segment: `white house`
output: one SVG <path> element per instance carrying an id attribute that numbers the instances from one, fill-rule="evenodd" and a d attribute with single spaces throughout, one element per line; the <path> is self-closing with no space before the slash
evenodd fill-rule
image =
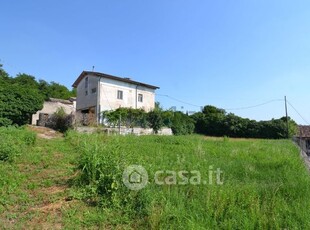
<path id="1" fill-rule="evenodd" d="M 123 78 L 97 72 L 87 71 L 83 71 L 73 84 L 72 86 L 77 89 L 76 111 L 82 113 L 95 114 L 96 121 L 100 121 L 100 116 L 101 112 L 109 110 L 114 110 L 121 107 L 134 108 L 140 108 L 146 111 L 154 110 L 155 104 L 155 90 L 159 88 L 159 87 L 132 80 L 129 78 Z"/>

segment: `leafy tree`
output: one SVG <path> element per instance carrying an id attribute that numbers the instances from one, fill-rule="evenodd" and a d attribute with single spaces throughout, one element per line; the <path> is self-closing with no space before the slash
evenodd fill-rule
<path id="1" fill-rule="evenodd" d="M 29 87 L 34 89 L 38 89 L 39 84 L 38 83 L 35 79 L 35 77 L 30 75 L 28 75 L 24 73 L 23 74 L 19 74 L 14 78 L 12 80 L 13 83 L 16 83 L 20 85 L 25 85 L 23 86 Z"/>
<path id="2" fill-rule="evenodd" d="M 52 98 L 69 99 L 72 95 L 71 93 L 65 86 L 55 82 L 51 82 L 49 85 L 49 97 Z"/>
<path id="3" fill-rule="evenodd" d="M 76 88 L 72 88 L 72 90 L 70 92 L 71 97 L 76 97 L 77 93 L 77 89 Z"/>
<path id="4" fill-rule="evenodd" d="M 0 85 L 0 117 L 2 120 L 2 125 L 6 125 L 9 123 L 13 124 L 22 125 L 26 124 L 30 122 L 31 116 L 43 107 L 43 98 L 37 89 L 33 89 L 17 83 L 12 84 L 7 82 L 2 82 Z"/>
<path id="5" fill-rule="evenodd" d="M 224 122 L 226 113 L 225 110 L 216 108 L 216 107 L 209 105 L 208 105 L 203 108 L 202 113 L 198 119 L 202 119 L 198 122 L 199 124 L 205 126 L 197 129 L 201 129 L 207 135 L 222 136 L 225 131 L 225 129 Z"/>
<path id="6" fill-rule="evenodd" d="M 287 137 L 286 118 L 274 119 L 267 121 L 257 121 L 239 117 L 232 113 L 226 114 L 225 110 L 217 108 L 213 106 L 205 106 L 202 112 L 198 112 L 191 116 L 195 122 L 195 132 L 207 135 L 214 136 L 228 136 L 235 137 L 258 138 L 273 138 L 271 139 L 285 138 Z M 289 135 L 290 137 L 296 134 L 297 124 L 293 120 L 289 118 Z"/>
<path id="7" fill-rule="evenodd" d="M 44 95 L 44 99 L 47 100 L 50 98 L 68 99 L 71 97 L 75 97 L 76 95 L 76 89 L 73 89 L 70 91 L 64 86 L 58 83 L 54 82 L 49 83 L 44 80 L 40 79 L 38 83 L 38 88 L 42 95 Z"/>
<path id="8" fill-rule="evenodd" d="M 164 126 L 171 128 L 173 125 L 174 112 L 171 110 L 167 110 L 165 111 L 161 111 L 161 114 Z"/>
<path id="9" fill-rule="evenodd" d="M 194 120 L 187 115 L 181 112 L 177 111 L 178 112 L 174 112 L 172 120 L 172 124 L 171 128 L 174 134 L 177 135 L 181 135 L 192 134 L 194 131 L 195 126 L 194 124 Z"/>
<path id="10" fill-rule="evenodd" d="M 40 94 L 38 89 L 35 86 L 35 82 L 34 77 L 24 74 L 20 74 L 15 78 L 11 78 L 0 66 L 0 126 L 5 126 L 13 124 L 21 125 L 29 123 L 32 115 L 42 108 L 43 104 L 43 98 Z"/>
<path id="11" fill-rule="evenodd" d="M 150 126 L 154 131 L 155 134 L 157 134 L 159 130 L 163 127 L 164 124 L 163 123 L 162 117 L 160 111 L 156 110 L 155 110 L 148 112 L 148 120 L 150 124 Z"/>
<path id="12" fill-rule="evenodd" d="M 0 126 L 5 126 L 13 124 L 21 125 L 29 123 L 32 115 L 42 108 L 43 104 L 43 101 L 48 99 L 52 97 L 53 98 L 67 99 L 71 97 L 77 95 L 75 90 L 70 91 L 64 86 L 58 83 L 54 82 L 49 83 L 43 80 L 36 81 L 35 77 L 30 75 L 24 74 L 19 74 L 14 78 L 10 77 L 5 71 L 2 67 L 2 64 L 0 64 Z"/>
<path id="13" fill-rule="evenodd" d="M 49 99 L 51 95 L 51 91 L 49 83 L 44 80 L 40 79 L 38 83 L 38 88 L 41 93 L 44 97 L 45 100 L 48 100 Z"/>
<path id="14" fill-rule="evenodd" d="M 204 115 L 205 113 L 206 115 L 210 114 L 225 115 L 226 113 L 224 109 L 220 109 L 216 107 L 211 105 L 207 105 L 206 107 L 205 105 L 202 111 Z"/>
<path id="15" fill-rule="evenodd" d="M 0 84 L 5 82 L 9 82 L 10 80 L 10 78 L 7 72 L 2 68 L 2 64 L 0 64 Z"/>

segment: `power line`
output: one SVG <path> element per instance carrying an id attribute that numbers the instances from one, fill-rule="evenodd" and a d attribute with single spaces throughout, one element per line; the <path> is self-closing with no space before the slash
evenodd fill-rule
<path id="1" fill-rule="evenodd" d="M 233 108 L 224 109 L 227 110 L 242 110 L 249 109 L 265 105 L 270 103 L 279 101 L 283 101 L 283 99 L 272 99 L 274 100 L 270 100 L 266 102 L 260 104 L 243 107 Z M 157 94 L 155 95 L 162 96 L 163 96 L 171 99 L 178 102 L 192 106 L 201 108 L 202 107 L 204 106 L 201 106 L 187 102 L 184 101 L 173 97 L 165 94 Z"/>
<path id="2" fill-rule="evenodd" d="M 294 110 L 300 117 L 303 121 L 309 125 L 310 125 L 310 124 L 298 111 L 287 99 L 287 102 Z"/>
<path id="3" fill-rule="evenodd" d="M 192 106 L 201 108 L 201 106 L 186 102 L 170 96 L 168 95 L 161 94 L 157 94 L 155 95 L 162 96 L 169 98 L 178 102 Z"/>
<path id="4" fill-rule="evenodd" d="M 243 110 L 250 109 L 262 106 L 275 102 L 282 102 L 285 100 L 283 99 L 275 99 L 267 101 L 266 102 L 254 105 L 243 107 L 233 108 L 223 109 L 227 111 L 232 110 Z M 180 100 L 171 96 L 164 94 L 157 94 L 155 95 L 166 97 L 178 102 L 188 105 L 201 108 L 203 106 L 201 106 Z M 287 102 L 300 117 L 303 121 L 309 125 L 310 125 L 310 124 L 298 111 L 287 99 Z"/>
<path id="5" fill-rule="evenodd" d="M 259 104 L 250 106 L 235 108 L 224 109 L 227 110 L 240 110 L 249 109 L 262 106 L 270 103 L 279 101 L 283 101 L 283 99 L 272 99 L 274 100 L 270 100 L 266 102 Z"/>

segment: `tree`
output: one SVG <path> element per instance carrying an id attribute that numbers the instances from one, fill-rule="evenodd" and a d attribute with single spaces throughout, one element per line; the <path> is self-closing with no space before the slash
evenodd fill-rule
<path id="1" fill-rule="evenodd" d="M 26 87 L 17 83 L 13 84 L 3 82 L 0 85 L 0 118 L 3 120 L 2 125 L 7 125 L 9 120 L 11 124 L 23 125 L 29 123 L 33 113 L 35 113 L 43 107 L 43 98 L 40 94 L 38 90 Z"/>
<path id="2" fill-rule="evenodd" d="M 48 100 L 50 97 L 51 93 L 49 85 L 49 83 L 44 80 L 40 79 L 38 83 L 38 88 L 41 93 L 44 97 L 45 100 Z"/>
<path id="3" fill-rule="evenodd" d="M 49 97 L 53 98 L 68 99 L 72 96 L 71 92 L 63 85 L 60 84 L 52 81 L 49 86 L 49 90 L 50 94 Z"/>
<path id="4" fill-rule="evenodd" d="M 70 92 L 65 86 L 58 83 L 54 82 L 49 83 L 44 80 L 40 79 L 38 83 L 38 88 L 42 95 L 44 95 L 45 100 L 47 100 L 50 98 L 68 99 L 71 97 L 75 97 L 76 95 L 76 89 L 72 89 Z"/>
<path id="5" fill-rule="evenodd" d="M 12 80 L 13 83 L 15 83 L 26 86 L 31 88 L 38 89 L 39 84 L 38 83 L 35 79 L 35 77 L 30 75 L 28 75 L 24 73 L 23 74 L 19 74 L 14 78 Z"/>
<path id="6" fill-rule="evenodd" d="M 7 82 L 10 80 L 8 73 L 1 67 L 4 65 L 0 64 L 0 83 Z"/>
<path id="7" fill-rule="evenodd" d="M 163 122 L 160 111 L 156 110 L 155 110 L 148 112 L 148 120 L 150 124 L 150 126 L 154 131 L 155 134 L 159 133 L 158 132 L 163 126 L 164 125 Z"/>
<path id="8" fill-rule="evenodd" d="M 207 135 L 219 136 L 223 136 L 223 134 L 225 131 L 225 127 L 224 122 L 226 114 L 225 110 L 217 108 L 214 106 L 208 105 L 203 108 L 201 116 L 196 117 L 200 120 L 196 121 L 198 125 L 202 125 L 205 127 L 201 127 L 197 128 L 196 126 L 196 130 L 201 130 Z"/>
<path id="9" fill-rule="evenodd" d="M 43 98 L 40 94 L 38 89 L 35 86 L 35 82 L 34 77 L 27 75 L 23 74 L 19 74 L 15 79 L 10 77 L 0 66 L 0 126 L 7 126 L 12 124 L 23 125 L 29 123 L 33 113 L 35 113 L 43 107 Z"/>
<path id="10" fill-rule="evenodd" d="M 192 134 L 194 131 L 195 126 L 194 124 L 194 120 L 187 115 L 179 111 L 173 113 L 172 124 L 171 128 L 173 132 L 173 134 L 177 135 L 181 135 Z"/>
<path id="11" fill-rule="evenodd" d="M 207 135 L 214 136 L 228 136 L 235 137 L 258 138 L 268 138 L 272 139 L 287 138 L 286 118 L 285 117 L 278 119 L 273 119 L 269 121 L 257 121 L 239 117 L 232 113 L 226 114 L 225 110 L 217 108 L 213 106 L 205 106 L 202 112 L 198 112 L 191 116 L 195 123 L 195 132 Z M 289 118 L 289 136 L 292 137 L 295 133 L 296 135 L 297 125 L 294 121 Z"/>

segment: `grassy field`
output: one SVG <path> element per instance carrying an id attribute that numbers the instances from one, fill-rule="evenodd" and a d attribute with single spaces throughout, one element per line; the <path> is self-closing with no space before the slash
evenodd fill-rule
<path id="1" fill-rule="evenodd" d="M 11 137 L 2 140 L 2 147 L 5 141 L 9 141 L 12 149 L 4 150 L 14 156 L 10 160 L 0 161 L 0 224 L 1 228 L 26 229 L 76 229 L 80 228 L 103 229 L 310 229 L 310 218 L 308 214 L 310 207 L 310 178 L 296 146 L 289 140 L 255 140 L 220 138 L 208 138 L 201 136 L 108 136 L 96 134 L 88 135 L 70 132 L 64 137 L 38 138 L 34 141 L 33 136 L 24 130 L 6 131 L 0 129 L 0 136 L 14 136 L 19 141 L 15 143 Z M 138 191 L 129 190 L 122 182 L 123 171 L 128 165 L 142 165 L 148 173 L 149 180 L 146 186 Z M 188 183 L 183 183 L 182 176 L 188 177 Z M 174 179 L 169 171 L 173 171 L 178 174 Z M 220 177 L 216 178 L 218 167 L 221 171 Z M 156 185 L 156 179 L 166 184 Z M 199 182 L 197 171 L 202 178 Z M 183 170 L 189 173 L 180 174 Z"/>

